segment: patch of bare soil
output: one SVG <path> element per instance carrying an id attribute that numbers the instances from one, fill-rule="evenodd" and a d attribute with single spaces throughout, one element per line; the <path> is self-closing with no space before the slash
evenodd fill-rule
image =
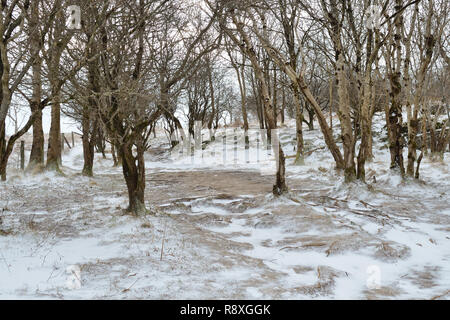
<path id="1" fill-rule="evenodd" d="M 272 189 L 273 180 L 273 176 L 262 176 L 256 172 L 216 171 L 182 171 L 180 172 L 157 172 L 148 174 L 148 189 L 152 191 L 149 194 L 151 200 L 159 204 L 173 199 L 180 200 L 189 200 L 198 197 L 204 198 L 213 196 L 218 199 L 238 198 L 244 195 L 260 196 L 270 193 Z"/>

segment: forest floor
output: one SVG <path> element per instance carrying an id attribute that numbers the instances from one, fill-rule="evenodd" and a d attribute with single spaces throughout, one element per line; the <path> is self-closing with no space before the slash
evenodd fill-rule
<path id="1" fill-rule="evenodd" d="M 423 161 L 420 181 L 404 180 L 389 171 L 389 152 L 385 145 L 381 117 L 375 122 L 374 161 L 367 164 L 367 183 L 344 184 L 342 174 L 334 170 L 331 156 L 324 146 L 319 130 L 305 131 L 306 146 L 312 153 L 305 158 L 305 165 L 294 167 L 292 158 L 287 159 L 287 181 L 290 191 L 288 195 L 276 198 L 270 194 L 275 177 L 246 166 L 196 166 L 170 160 L 160 136 L 146 155 L 147 169 L 146 201 L 153 214 L 138 218 L 126 214 L 127 193 L 120 168 L 113 168 L 110 153 L 105 160 L 98 156 L 95 163 L 95 177 L 81 177 L 82 157 L 81 145 L 63 155 L 63 177 L 54 174 L 24 175 L 11 166 L 7 183 L 0 183 L 0 299 L 18 298 L 29 299 L 309 299 L 450 299 L 450 154 L 446 152 L 444 162 L 431 162 L 426 156 Z M 291 125 L 282 136 L 284 149 L 289 156 L 294 155 L 293 145 L 294 131 Z M 73 286 L 74 280 L 79 280 L 79 286 Z"/>

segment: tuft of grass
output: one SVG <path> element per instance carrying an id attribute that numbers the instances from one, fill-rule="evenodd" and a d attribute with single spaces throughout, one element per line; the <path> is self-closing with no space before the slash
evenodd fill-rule
<path id="1" fill-rule="evenodd" d="M 153 226 L 150 224 L 152 223 L 146 222 L 142 224 L 141 223 L 141 228 L 147 229 L 151 229 Z"/>

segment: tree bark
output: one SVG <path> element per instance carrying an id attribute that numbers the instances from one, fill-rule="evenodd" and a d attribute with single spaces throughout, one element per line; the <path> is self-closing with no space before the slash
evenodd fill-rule
<path id="1" fill-rule="evenodd" d="M 363 87 L 363 95 L 360 118 L 361 118 L 361 142 L 359 151 L 357 159 L 357 179 L 365 181 L 365 163 L 369 152 L 370 138 L 372 134 L 371 130 L 370 111 L 370 104 L 372 91 L 371 88 L 372 84 L 371 77 L 369 69 L 368 68 L 365 75 Z"/>
<path id="2" fill-rule="evenodd" d="M 42 123 L 42 112 L 39 106 L 37 108 L 34 102 L 30 107 L 33 112 L 37 112 L 37 116 L 33 125 L 33 138 L 32 145 L 29 162 L 27 169 L 28 170 L 44 164 L 44 135 Z"/>
<path id="3" fill-rule="evenodd" d="M 281 124 L 284 125 L 285 123 L 285 114 L 286 96 L 286 91 L 284 87 L 283 86 L 282 93 L 282 104 L 280 112 L 281 118 Z"/>
<path id="4" fill-rule="evenodd" d="M 59 167 L 61 155 L 61 139 L 60 116 L 60 98 L 58 93 L 52 95 L 53 98 L 51 108 L 51 124 L 48 145 L 47 157 L 47 161 L 46 168 L 49 170 L 60 171 Z"/>
<path id="5" fill-rule="evenodd" d="M 422 98 L 424 86 L 425 76 L 433 55 L 433 50 L 436 42 L 434 37 L 431 33 L 431 20 L 433 13 L 433 7 L 431 0 L 429 2 L 429 10 L 427 20 L 426 29 L 424 37 L 425 47 L 425 55 L 421 55 L 420 63 L 421 62 L 417 77 L 417 86 L 414 98 L 413 114 L 407 113 L 410 117 L 408 125 L 408 157 L 406 174 L 411 177 L 419 176 L 419 163 L 417 163 L 417 167 L 415 171 L 415 165 L 417 158 L 417 152 L 416 154 L 417 146 L 416 138 L 419 128 L 419 123 L 418 116 L 419 110 L 424 109 L 421 107 L 422 103 Z M 418 7 L 417 4 L 414 18 L 417 13 Z M 407 52 L 408 60 L 410 54 Z M 426 139 L 425 135 L 421 138 Z M 407 90 L 406 94 L 410 94 Z M 423 116 L 426 112 L 422 112 Z M 414 24 L 410 27 L 413 28 Z M 409 49 L 408 45 L 406 49 Z"/>
<path id="6" fill-rule="evenodd" d="M 351 120 L 350 111 L 350 103 L 348 93 L 343 54 L 339 53 L 337 68 L 338 89 L 339 103 L 338 115 L 341 123 L 341 130 L 344 152 L 344 174 L 346 182 L 353 182 L 356 178 L 356 168 L 354 159 L 355 155 L 355 142 Z"/>
<path id="7" fill-rule="evenodd" d="M 304 150 L 303 131 L 302 127 L 303 123 L 303 114 L 301 109 L 300 98 L 300 94 L 298 84 L 294 83 L 293 86 L 293 95 L 295 108 L 296 120 L 296 155 L 294 163 L 296 165 L 304 165 Z"/>
<path id="8" fill-rule="evenodd" d="M 0 177 L 2 181 L 6 181 L 6 175 L 7 157 L 5 157 L 6 153 L 6 146 L 5 127 L 5 123 L 0 123 Z"/>
<path id="9" fill-rule="evenodd" d="M 388 54 L 388 62 L 392 62 L 393 65 L 390 69 L 389 77 L 391 90 L 391 103 L 387 115 L 387 122 L 389 137 L 389 147 L 391 159 L 391 163 L 390 168 L 393 170 L 398 170 L 402 177 L 405 173 L 403 155 L 403 145 L 401 133 L 403 120 L 402 117 L 402 103 L 401 98 L 402 86 L 400 81 L 401 79 L 401 54 L 402 50 L 401 43 L 403 23 L 403 14 L 399 13 L 395 18 L 394 23 L 395 32 L 393 46 L 394 48 L 393 55 L 389 54 L 389 49 L 387 50 Z M 403 8 L 402 0 L 396 0 L 395 6 L 395 10 L 399 12 Z"/>
<path id="10" fill-rule="evenodd" d="M 315 113 L 313 109 L 309 107 L 305 108 L 307 109 L 309 120 L 308 125 L 308 129 L 309 131 L 313 131 L 314 129 L 314 115 Z"/>
<path id="11" fill-rule="evenodd" d="M 209 65 L 208 76 L 210 90 L 211 102 L 211 113 L 208 122 L 208 128 L 210 136 L 210 141 L 215 141 L 215 130 L 213 130 L 213 123 L 214 117 L 217 111 L 216 110 L 215 93 L 213 81 L 212 77 L 213 71 L 213 70 L 210 65 L 210 61 L 208 60 Z"/>
<path id="12" fill-rule="evenodd" d="M 51 108 L 51 124 L 48 144 L 46 169 L 49 170 L 60 172 L 61 150 L 61 142 L 60 105 L 61 101 L 60 92 L 61 87 L 60 83 L 60 68 L 61 58 L 65 45 L 62 41 L 59 40 L 58 35 L 62 35 L 62 27 L 58 25 L 55 29 L 54 39 L 55 43 L 51 45 L 54 47 L 52 49 L 49 70 L 49 75 L 48 75 L 50 84 L 52 101 Z"/>
<path id="13" fill-rule="evenodd" d="M 33 125 L 33 138 L 31 152 L 28 167 L 27 169 L 31 169 L 37 166 L 44 164 L 44 135 L 42 123 L 42 111 L 40 106 L 42 95 L 42 82 L 41 77 L 42 61 L 39 55 L 37 55 L 32 65 L 32 88 L 33 92 L 30 107 L 32 113 L 36 111 L 36 116 Z M 40 35 L 38 31 L 39 17 L 39 1 L 32 1 L 31 6 L 30 31 L 30 37 L 32 50 L 38 52 L 40 47 Z"/>
<path id="14" fill-rule="evenodd" d="M 245 80 L 245 74 L 244 69 L 245 59 L 243 55 L 243 60 L 242 65 L 240 71 L 240 76 L 238 76 L 238 79 L 240 83 L 241 99 L 241 107 L 243 116 L 244 130 L 247 132 L 249 128 L 247 110 L 246 104 L 247 96 Z M 239 69 L 235 71 L 239 74 Z"/>
<path id="15" fill-rule="evenodd" d="M 94 140 L 95 136 L 94 134 L 96 131 L 97 121 L 92 121 L 89 107 L 84 107 L 83 110 L 82 129 L 83 137 L 82 135 L 83 153 L 84 163 L 83 167 L 82 174 L 89 177 L 93 177 L 93 165 L 95 152 L 94 151 L 95 145 Z"/>
<path id="16" fill-rule="evenodd" d="M 135 215 L 142 215 L 146 213 L 144 198 L 145 184 L 144 147 L 138 142 L 137 153 L 137 157 L 133 155 L 132 145 L 128 144 L 122 145 L 120 149 L 121 156 L 123 160 L 122 163 L 123 172 L 128 190 L 129 204 L 127 211 Z"/>

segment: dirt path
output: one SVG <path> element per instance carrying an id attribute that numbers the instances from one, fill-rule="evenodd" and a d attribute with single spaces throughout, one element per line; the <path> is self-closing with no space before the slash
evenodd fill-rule
<path id="1" fill-rule="evenodd" d="M 204 197 L 217 196 L 221 195 L 225 197 L 237 197 L 244 195 L 260 196 L 270 193 L 272 189 L 273 177 L 269 176 L 261 176 L 258 172 L 234 171 L 184 171 L 179 172 L 155 172 L 148 175 L 147 183 L 149 190 L 148 196 L 159 204 L 163 203 L 171 199 L 178 199 L 182 195 L 186 195 L 186 198 L 191 197 Z"/>

